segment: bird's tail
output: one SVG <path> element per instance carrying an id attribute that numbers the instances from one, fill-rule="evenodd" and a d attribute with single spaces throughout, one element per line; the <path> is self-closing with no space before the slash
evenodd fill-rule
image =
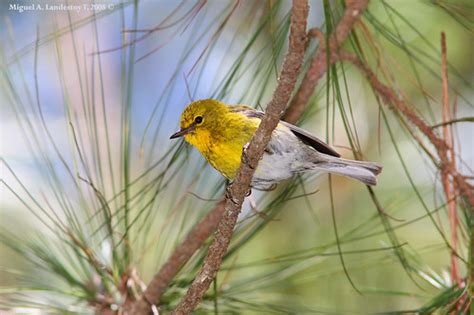
<path id="1" fill-rule="evenodd" d="M 358 161 L 339 158 L 334 157 L 325 155 L 325 159 L 322 161 L 320 160 L 313 164 L 314 169 L 330 173 L 349 177 L 358 180 L 367 185 L 375 186 L 377 182 L 376 176 L 382 171 L 382 166 L 374 162 Z"/>

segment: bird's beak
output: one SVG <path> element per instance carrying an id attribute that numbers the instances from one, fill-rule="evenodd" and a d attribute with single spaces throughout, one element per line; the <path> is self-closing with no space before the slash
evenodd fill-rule
<path id="1" fill-rule="evenodd" d="M 192 124 L 188 127 L 183 129 L 181 129 L 170 136 L 170 139 L 173 139 L 184 136 L 186 134 L 193 131 L 195 128 L 194 124 Z"/>

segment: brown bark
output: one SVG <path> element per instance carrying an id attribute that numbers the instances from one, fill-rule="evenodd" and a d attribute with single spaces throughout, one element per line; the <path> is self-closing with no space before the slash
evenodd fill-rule
<path id="1" fill-rule="evenodd" d="M 246 195 L 248 193 L 253 174 L 271 137 L 272 132 L 278 124 L 282 113 L 290 98 L 303 62 L 306 39 L 306 24 L 309 7 L 306 0 L 294 0 L 292 9 L 289 44 L 289 50 L 283 63 L 277 86 L 272 99 L 258 128 L 242 155 L 241 165 L 234 181 L 226 190 L 225 212 L 220 222 L 213 242 L 210 247 L 203 266 L 201 270 L 191 285 L 186 294 L 175 309 L 174 314 L 189 314 L 198 305 L 217 274 L 231 239 L 236 222 Z"/>
<path id="2" fill-rule="evenodd" d="M 386 85 L 382 83 L 368 66 L 360 61 L 358 57 L 349 53 L 341 53 L 337 56 L 342 60 L 350 61 L 364 73 L 375 92 L 383 98 L 385 104 L 392 110 L 398 112 L 412 124 L 418 128 L 428 139 L 435 148 L 437 152 L 440 161 L 438 166 L 441 172 L 448 172 L 453 178 L 459 190 L 461 195 L 465 197 L 471 209 L 474 209 L 474 187 L 468 182 L 466 177 L 459 173 L 452 163 L 450 163 L 447 157 L 447 152 L 449 148 L 448 144 L 436 134 L 434 130 L 421 118 L 413 110 L 404 100 L 397 96 L 396 92 Z"/>
<path id="3" fill-rule="evenodd" d="M 461 279 L 459 272 L 457 257 L 455 253 L 457 250 L 457 231 L 458 221 L 456 208 L 455 189 L 455 183 L 450 180 L 450 173 L 445 169 L 441 174 L 443 186 L 448 204 L 448 209 L 450 225 L 451 239 L 451 245 L 453 249 L 451 256 L 451 278 L 452 282 L 461 285 Z M 443 121 L 447 121 L 451 120 L 451 114 L 450 112 L 449 97 L 448 70 L 447 65 L 447 51 L 445 34 L 444 31 L 441 35 L 442 69 L 443 103 L 442 101 L 443 108 L 442 115 Z M 446 162 L 451 164 L 451 168 L 456 169 L 455 161 L 454 146 L 451 130 L 451 126 L 446 125 L 442 127 L 443 133 L 443 137 L 448 148 L 444 153 Z"/>
<path id="4" fill-rule="evenodd" d="M 160 299 L 166 288 L 182 267 L 203 244 L 210 235 L 216 230 L 223 212 L 224 212 L 224 204 L 220 203 L 215 207 L 209 211 L 208 215 L 199 222 L 188 235 L 184 241 L 178 246 L 165 264 L 153 278 L 148 285 L 144 295 L 134 306 L 132 314 L 146 314 L 151 308 L 151 306 L 159 303 Z M 336 36 L 331 37 L 340 41 L 344 40 L 355 22 L 367 5 L 367 0 L 360 1 L 347 1 L 347 7 L 346 12 L 336 28 Z M 320 47 L 317 53 L 313 59 L 317 61 L 316 69 L 312 66 L 313 72 L 320 73 L 318 80 L 326 71 L 324 41 L 324 37 L 318 29 L 313 29 L 308 32 L 308 36 L 317 37 L 320 41 Z M 293 100 L 289 108 L 286 112 L 286 115 L 291 115 L 290 122 L 296 122 L 302 113 L 298 106 L 292 105 L 299 102 Z M 324 64 L 320 64 L 323 56 Z M 333 63 L 335 58 L 330 58 Z M 306 81 L 311 80 L 305 77 Z M 194 236 L 199 234 L 199 238 Z M 319 53 L 320 56 L 316 58 Z M 316 85 L 317 81 L 313 84 Z"/>
<path id="5" fill-rule="evenodd" d="M 132 314 L 148 314 L 152 305 L 158 304 L 162 295 L 172 280 L 183 266 L 204 243 L 215 230 L 221 218 L 224 211 L 224 200 L 222 200 L 212 209 L 208 213 L 189 233 L 185 239 L 176 249 L 159 271 L 153 278 L 148 285 L 146 290 L 142 296 L 133 307 Z"/>
<path id="6" fill-rule="evenodd" d="M 427 137 L 436 150 L 439 160 L 438 166 L 443 180 L 442 180 L 448 202 L 452 244 L 450 245 L 451 249 L 451 274 L 453 282 L 461 288 L 464 284 L 459 275 L 456 250 L 457 244 L 457 228 L 458 222 L 455 204 L 455 196 L 462 196 L 471 212 L 469 215 L 470 219 L 471 236 L 470 243 L 470 256 L 467 270 L 468 274 L 467 279 L 465 283 L 470 286 L 459 300 L 456 301 L 456 309 L 463 303 L 464 299 L 472 295 L 474 288 L 473 282 L 474 280 L 474 236 L 472 224 L 474 220 L 474 188 L 468 181 L 467 177 L 458 172 L 455 162 L 453 143 L 451 136 L 445 128 L 442 138 L 421 118 L 414 111 L 402 98 L 398 96 L 394 90 L 381 82 L 370 68 L 359 60 L 357 56 L 347 53 L 343 53 L 338 56 L 341 60 L 349 61 L 359 68 L 366 76 L 374 91 L 381 96 L 385 103 L 391 110 L 399 113 Z M 443 99 L 443 120 L 448 122 L 449 118 L 449 106 L 445 39 L 443 33 L 442 38 L 442 59 Z M 471 301 L 465 306 L 474 309 L 474 303 Z"/>
<path id="7" fill-rule="evenodd" d="M 319 47 L 313 57 L 309 68 L 300 86 L 292 100 L 290 105 L 284 115 L 283 120 L 293 124 L 297 122 L 310 98 L 313 93 L 318 82 L 326 72 L 328 68 L 327 61 L 327 54 L 324 43 L 321 40 L 321 36 L 317 36 L 320 40 Z M 342 17 L 335 28 L 335 32 L 331 34 L 329 41 L 329 51 L 331 55 L 338 51 L 340 46 L 345 40 L 362 13 L 367 8 L 368 0 L 346 0 L 346 8 Z M 331 56 L 331 62 L 335 61 Z M 318 35 L 316 32 L 314 35 Z"/>

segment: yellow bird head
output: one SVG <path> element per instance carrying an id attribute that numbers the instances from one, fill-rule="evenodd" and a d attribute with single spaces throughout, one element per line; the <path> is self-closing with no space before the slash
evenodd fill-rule
<path id="1" fill-rule="evenodd" d="M 211 137 L 215 137 L 221 134 L 222 130 L 221 122 L 225 121 L 225 117 L 229 110 L 228 106 L 225 104 L 216 100 L 210 99 L 206 99 L 193 102 L 187 106 L 181 116 L 180 125 L 180 130 L 172 135 L 169 139 L 172 139 L 184 136 L 185 140 L 199 149 L 205 149 L 211 140 Z"/>

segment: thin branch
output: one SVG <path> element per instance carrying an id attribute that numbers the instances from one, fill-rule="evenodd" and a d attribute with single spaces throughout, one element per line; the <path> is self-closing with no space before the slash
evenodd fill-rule
<path id="1" fill-rule="evenodd" d="M 140 300 L 137 301 L 133 309 L 132 314 L 148 314 L 152 306 L 159 303 L 161 297 L 171 281 L 176 275 L 182 267 L 204 243 L 216 229 L 224 211 L 224 200 L 221 200 L 214 208 L 210 210 L 206 216 L 191 230 L 185 239 L 176 249 L 159 271 L 150 282 Z"/>
<path id="2" fill-rule="evenodd" d="M 149 283 L 144 297 L 136 303 L 134 310 L 131 314 L 144 314 L 150 309 L 151 305 L 158 304 L 162 295 L 169 284 L 181 268 L 203 244 L 206 240 L 216 229 L 219 223 L 222 214 L 224 210 L 223 204 L 218 204 L 216 207 L 209 211 L 208 215 L 199 222 L 188 235 L 184 241 L 178 246 L 165 264 Z M 353 5 L 348 0 L 348 5 L 346 12 L 339 24 L 355 24 L 351 17 L 347 16 L 355 9 L 361 7 L 365 8 L 367 4 Z M 308 37 L 316 37 L 320 42 L 320 46 L 319 50 L 324 49 L 325 42 L 323 34 L 317 29 L 312 29 L 308 31 Z M 286 115 L 291 114 L 294 121 L 298 120 L 302 112 L 294 108 L 290 108 L 286 111 Z M 336 26 L 339 41 L 341 41 L 348 36 L 343 34 L 347 32 L 346 26 Z M 197 240 L 193 235 L 199 234 L 201 237 Z M 322 56 L 325 57 L 325 51 L 321 51 Z M 333 63 L 336 58 L 332 58 Z M 326 67 L 321 75 L 326 71 Z M 292 114 L 293 110 L 296 113 Z"/>
<path id="3" fill-rule="evenodd" d="M 231 239 L 235 225 L 245 197 L 248 192 L 253 175 L 260 159 L 271 137 L 272 132 L 278 124 L 282 113 L 290 98 L 303 62 L 306 39 L 306 26 L 309 7 L 306 0 L 294 0 L 292 10 L 289 43 L 289 49 L 284 61 L 276 89 L 259 126 L 250 142 L 243 150 L 240 166 L 235 181 L 226 188 L 225 212 L 219 225 L 213 242 L 210 247 L 202 268 L 185 295 L 176 308 L 173 314 L 189 314 L 198 305 L 217 274 Z"/>
<path id="4" fill-rule="evenodd" d="M 307 33 L 307 39 L 305 47 L 306 50 L 308 48 L 311 41 L 311 39 L 316 38 L 318 41 L 319 49 L 324 49 L 325 45 L 325 39 L 324 35 L 321 30 L 315 27 L 315 28 L 310 29 Z"/>
<path id="5" fill-rule="evenodd" d="M 180 269 L 202 245 L 206 240 L 216 229 L 224 209 L 223 204 L 218 204 L 197 224 L 182 243 L 178 246 L 165 264 L 153 278 L 149 284 L 144 296 L 141 300 L 137 301 L 133 314 L 144 314 L 150 307 L 153 303 L 158 304 L 162 294 L 171 281 L 176 275 Z M 354 24 L 356 19 L 367 5 L 367 1 L 364 1 L 360 4 L 354 4 L 348 0 L 346 11 L 344 15 L 336 29 L 337 38 L 342 41 L 346 38 L 349 31 L 346 26 Z M 322 76 L 326 70 L 325 63 L 326 62 L 324 45 L 325 45 L 324 35 L 317 29 L 312 29 L 308 31 L 308 37 L 316 37 L 320 42 L 320 47 L 316 55 L 322 56 L 313 58 L 318 61 L 321 57 L 324 64 L 324 68 L 320 76 Z M 297 121 L 303 111 L 299 111 L 290 105 L 290 108 L 286 111 L 286 115 L 292 115 L 291 121 Z M 201 237 L 197 240 L 193 235 L 199 234 Z M 332 58 L 331 62 L 335 62 L 337 58 Z M 351 17 L 352 13 L 356 15 Z M 335 39 L 331 42 L 336 42 Z M 314 82 L 315 87 L 317 82 Z M 293 100 L 292 104 L 296 101 Z"/>
<path id="6" fill-rule="evenodd" d="M 80 248 L 83 253 L 88 261 L 94 268 L 99 274 L 103 274 L 104 272 L 109 275 L 113 275 L 113 273 L 111 269 L 106 265 L 99 261 L 99 260 L 94 253 L 93 250 L 84 243 L 77 237 L 74 234 L 69 228 L 66 232 L 66 233 L 75 245 L 79 248 Z"/>
<path id="7" fill-rule="evenodd" d="M 175 21 L 165 24 L 170 19 L 180 10 L 185 3 L 184 1 L 177 5 L 176 8 L 157 25 L 150 29 L 128 29 L 122 30 L 122 33 L 144 33 L 144 34 L 134 39 L 119 46 L 92 53 L 95 55 L 109 53 L 124 49 L 131 46 L 136 44 L 144 40 L 148 37 L 156 32 L 165 30 L 176 26 L 182 24 L 186 26 L 190 24 L 199 11 L 203 8 L 206 3 L 206 0 L 200 0 L 187 12 L 183 16 L 179 18 Z M 174 32 L 177 33 L 178 31 Z"/>
<path id="8" fill-rule="evenodd" d="M 370 68 L 366 64 L 362 63 L 356 55 L 348 53 L 339 53 L 338 56 L 341 60 L 349 61 L 359 68 L 366 76 L 373 89 L 381 96 L 385 103 L 390 109 L 403 115 L 408 121 L 419 129 L 428 139 L 435 148 L 438 154 L 440 161 L 438 166 L 440 170 L 449 172 L 458 185 L 461 195 L 465 197 L 467 202 L 474 211 L 474 187 L 467 181 L 467 177 L 460 174 L 457 170 L 447 159 L 447 151 L 449 148 L 448 144 L 436 134 L 434 130 L 421 118 L 416 114 L 413 110 L 404 100 L 397 96 L 397 93 L 389 87 L 381 82 Z"/>
<path id="9" fill-rule="evenodd" d="M 328 68 L 327 61 L 327 53 L 324 44 L 324 39 L 322 42 L 319 35 L 318 37 L 319 41 L 319 47 L 312 59 L 310 67 L 302 81 L 300 86 L 292 100 L 290 105 L 284 115 L 283 120 L 295 124 L 303 112 L 305 107 L 314 91 L 318 82 L 326 72 Z M 346 0 L 346 7 L 343 16 L 336 26 L 335 32 L 331 34 L 329 41 L 329 50 L 331 54 L 330 62 L 333 63 L 335 61 L 334 54 L 338 51 L 340 46 L 349 35 L 354 25 L 358 20 L 360 16 L 367 7 L 369 0 Z"/>
<path id="10" fill-rule="evenodd" d="M 448 125 L 450 125 L 462 122 L 474 122 L 474 117 L 464 117 L 460 118 L 454 119 L 448 121 L 444 121 L 440 123 L 436 124 L 430 127 L 434 129 L 435 128 L 442 127 Z"/>
<path id="11" fill-rule="evenodd" d="M 442 182 L 446 197 L 446 200 L 450 200 L 448 203 L 449 220 L 450 224 L 451 240 L 453 251 L 451 254 L 451 277 L 452 283 L 457 283 L 459 287 L 461 284 L 461 278 L 459 274 L 458 260 L 454 252 L 457 252 L 457 233 L 458 219 L 456 209 L 456 200 L 452 198 L 455 193 L 455 182 L 450 182 L 450 173 L 445 169 L 441 171 Z M 444 31 L 441 34 L 441 47 L 442 61 L 441 65 L 443 94 L 442 113 L 443 121 L 449 121 L 451 118 L 449 100 L 449 88 L 447 62 L 447 52 L 446 37 Z M 452 133 L 451 126 L 445 125 L 443 128 L 443 134 L 444 140 L 447 144 L 448 148 L 446 151 L 446 162 L 450 164 L 452 169 L 456 169 L 455 160 L 454 148 L 452 140 Z"/>

